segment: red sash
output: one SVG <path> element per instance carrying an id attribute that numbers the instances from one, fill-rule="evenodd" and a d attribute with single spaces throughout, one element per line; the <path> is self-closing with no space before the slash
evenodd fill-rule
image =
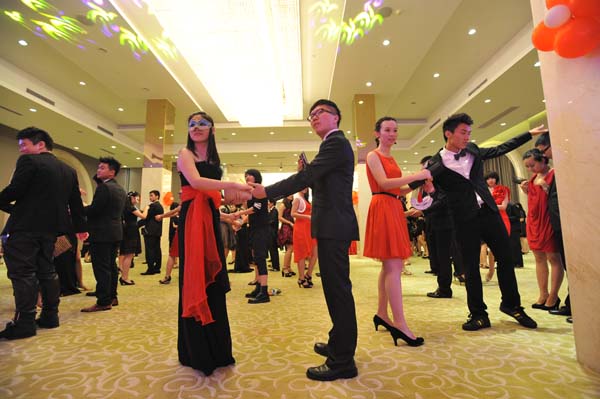
<path id="1" fill-rule="evenodd" d="M 184 186 L 181 198 L 183 202 L 191 200 L 185 220 L 185 238 L 184 245 L 185 265 L 182 288 L 182 317 L 192 317 L 204 325 L 214 322 L 208 303 L 208 299 L 206 291 L 207 287 L 214 282 L 216 277 L 222 266 L 216 243 L 213 227 L 213 215 L 208 200 L 212 199 L 216 208 L 221 204 L 220 191 L 198 191 L 189 186 Z"/>

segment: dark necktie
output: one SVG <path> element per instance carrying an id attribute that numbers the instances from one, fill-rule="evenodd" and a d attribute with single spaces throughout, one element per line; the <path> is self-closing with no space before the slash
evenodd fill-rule
<path id="1" fill-rule="evenodd" d="M 466 151 L 467 150 L 463 149 L 459 152 L 460 153 L 454 154 L 454 158 L 455 160 L 459 160 L 460 157 L 462 157 L 466 156 Z"/>

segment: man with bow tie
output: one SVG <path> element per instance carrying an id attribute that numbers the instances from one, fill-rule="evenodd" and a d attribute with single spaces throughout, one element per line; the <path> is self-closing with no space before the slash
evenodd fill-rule
<path id="1" fill-rule="evenodd" d="M 443 135 L 446 143 L 443 149 L 431 158 L 428 168 L 433 176 L 433 182 L 426 182 L 424 189 L 430 193 L 439 188 L 446 193 L 449 207 L 455 224 L 457 242 L 463 256 L 465 271 L 467 297 L 470 314 L 467 322 L 462 325 L 463 330 L 474 331 L 491 326 L 483 298 L 483 292 L 479 266 L 480 240 L 485 241 L 495 255 L 498 263 L 498 279 L 502 297 L 500 311 L 514 318 L 523 326 L 529 328 L 537 328 L 536 322 L 527 315 L 522 308 L 514 269 L 510 259 L 510 249 L 509 238 L 500 216 L 497 206 L 484 180 L 483 161 L 501 156 L 529 141 L 533 136 L 548 131 L 541 125 L 496 147 L 488 148 L 480 148 L 470 140 L 473 121 L 469 115 L 463 113 L 450 116 L 443 124 Z"/>

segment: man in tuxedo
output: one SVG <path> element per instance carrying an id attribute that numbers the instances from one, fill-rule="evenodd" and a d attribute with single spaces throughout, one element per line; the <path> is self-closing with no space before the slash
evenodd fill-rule
<path id="1" fill-rule="evenodd" d="M 58 312 L 60 289 L 60 284 L 53 263 L 53 252 L 56 238 L 74 229 L 81 240 L 87 238 L 85 220 L 76 172 L 58 159 L 52 154 L 53 140 L 47 132 L 34 127 L 30 127 L 18 132 L 17 137 L 21 154 L 17 162 L 15 171 L 8 186 L 0 192 L 0 209 L 7 211 L 10 215 L 2 234 L 4 253 L 9 277 L 12 283 L 15 302 L 15 317 L 0 334 L 0 338 L 17 339 L 36 335 L 36 324 L 43 328 L 54 328 L 59 326 Z M 35 321 L 36 305 L 39 291 L 42 295 L 43 307 L 39 319 Z"/>
<path id="2" fill-rule="evenodd" d="M 339 127 L 341 116 L 340 110 L 334 102 L 322 99 L 312 105 L 308 118 L 312 127 L 322 139 L 319 151 L 313 161 L 297 173 L 284 180 L 267 187 L 256 184 L 252 195 L 258 198 L 280 198 L 299 191 L 306 187 L 311 187 L 314 195 L 312 210 L 312 236 L 317 239 L 319 249 L 318 253 L 323 289 L 328 309 L 333 325 L 329 333 L 329 343 L 316 343 L 314 351 L 328 359 L 320 366 L 307 368 L 307 377 L 314 380 L 328 381 L 344 378 L 353 378 L 358 374 L 354 361 L 357 338 L 357 326 L 354 301 L 349 273 L 349 260 L 348 251 L 351 241 L 359 239 L 358 226 L 352 202 L 352 190 L 354 166 L 354 155 L 351 145 Z"/>
<path id="3" fill-rule="evenodd" d="M 91 204 L 85 208 L 88 219 L 90 250 L 92 261 L 92 266 L 97 283 L 96 288 L 97 303 L 93 305 L 80 310 L 83 312 L 92 312 L 109 310 L 118 304 L 117 294 L 118 268 L 116 264 L 117 249 L 122 238 L 123 234 L 122 216 L 127 197 L 125 190 L 114 180 L 122 165 L 117 160 L 111 157 L 101 157 L 99 161 L 96 177 L 100 182 L 97 187 Z"/>
<path id="4" fill-rule="evenodd" d="M 162 254 L 160 242 L 162 234 L 162 219 L 156 220 L 155 216 L 164 214 L 164 210 L 159 201 L 160 197 L 160 192 L 157 190 L 153 190 L 149 192 L 149 198 L 150 202 L 146 219 L 145 218 L 144 237 L 145 253 L 147 264 L 147 270 L 140 275 L 147 275 L 160 274 L 162 259 Z"/>
<path id="5" fill-rule="evenodd" d="M 548 191 L 548 204 L 547 202 L 550 218 L 550 223 L 552 227 L 556 244 L 562 259 L 563 266 L 567 271 L 566 260 L 562 235 L 562 230 L 556 182 L 556 176 L 552 181 Z M 544 133 L 535 141 L 535 147 L 541 151 L 543 155 L 549 159 L 552 159 L 552 151 L 549 133 Z M 564 305 L 558 309 L 549 311 L 550 314 L 557 315 L 568 316 L 567 321 L 572 323 L 571 315 L 570 296 L 568 293 Z"/>
<path id="6" fill-rule="evenodd" d="M 537 323 L 525 313 L 521 305 L 514 268 L 511 260 L 509 238 L 494 200 L 485 182 L 483 172 L 483 161 L 503 155 L 529 141 L 534 134 L 540 134 L 546 131 L 541 125 L 496 147 L 488 148 L 480 148 L 470 141 L 472 120 L 468 114 L 456 114 L 448 118 L 443 125 L 443 135 L 446 142 L 445 147 L 430 159 L 428 169 L 432 172 L 433 182 L 426 183 L 425 191 L 433 191 L 439 188 L 446 193 L 449 208 L 453 218 L 457 241 L 463 256 L 468 306 L 470 312 L 469 319 L 462 326 L 463 330 L 474 331 L 491 326 L 483 298 L 483 292 L 478 260 L 481 240 L 485 241 L 496 256 L 498 264 L 498 279 L 502 297 L 500 311 L 514 318 L 523 326 L 529 328 L 537 328 Z"/>

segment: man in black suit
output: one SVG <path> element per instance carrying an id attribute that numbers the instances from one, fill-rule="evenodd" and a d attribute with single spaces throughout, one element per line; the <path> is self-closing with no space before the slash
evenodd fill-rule
<path id="1" fill-rule="evenodd" d="M 96 288 L 97 303 L 89 307 L 81 309 L 82 312 L 92 312 L 109 310 L 114 306 L 118 305 L 117 293 L 118 271 L 116 263 L 117 249 L 122 238 L 123 234 L 122 216 L 127 196 L 125 191 L 114 179 L 120 170 L 121 164 L 115 159 L 111 157 L 104 157 L 99 159 L 96 177 L 100 182 L 97 187 L 91 204 L 85 208 L 88 219 L 90 250 L 92 261 L 92 266 L 97 283 Z"/>
<path id="2" fill-rule="evenodd" d="M 20 131 L 17 135 L 21 155 L 17 161 L 16 168 L 10 183 L 0 194 L 0 209 L 7 211 L 10 215 L 2 234 L 4 253 L 9 277 L 12 283 L 15 301 L 15 317 L 0 334 L 0 338 L 15 339 L 36 335 L 36 323 L 42 328 L 54 328 L 59 326 L 58 312 L 60 289 L 60 284 L 53 263 L 53 249 L 57 237 L 75 229 L 80 239 L 86 239 L 85 220 L 76 172 L 71 168 L 57 159 L 52 153 L 53 141 L 49 134 L 41 129 L 31 127 Z M 43 308 L 39 319 L 35 321 L 36 305 L 39 290 L 42 294 Z"/>
<path id="3" fill-rule="evenodd" d="M 485 182 L 483 172 L 483 161 L 503 155 L 529 141 L 533 134 L 542 134 L 545 130 L 541 126 L 514 138 L 496 147 L 488 148 L 480 148 L 470 141 L 472 120 L 468 114 L 458 114 L 450 117 L 443 123 L 443 133 L 446 144 L 444 148 L 430 159 L 428 169 L 432 172 L 434 186 L 446 192 L 449 209 L 453 217 L 457 240 L 463 256 L 465 272 L 468 305 L 470 313 L 469 318 L 462 326 L 463 330 L 473 331 L 491 326 L 483 298 L 483 292 L 478 260 L 481 239 L 487 243 L 498 260 L 498 279 L 502 297 L 500 310 L 514 318 L 523 326 L 529 328 L 537 328 L 537 323 L 525 313 L 521 305 L 514 268 L 511 260 L 509 238 L 500 216 L 497 206 Z M 426 191 L 434 191 L 433 185 L 429 182 L 425 186 Z"/>
<path id="4" fill-rule="evenodd" d="M 566 260 L 562 235 L 562 230 L 556 182 L 556 176 L 551 183 L 548 192 L 548 201 L 547 205 L 550 217 L 550 222 L 554 235 L 555 242 L 561 256 L 564 269 L 567 270 Z M 543 155 L 549 159 L 552 159 L 552 151 L 549 133 L 544 133 L 535 141 L 535 147 L 541 151 Z M 568 316 L 567 321 L 572 323 L 571 315 L 570 296 L 568 293 L 564 305 L 558 309 L 549 311 L 550 314 Z M 526 182 L 522 184 L 528 184 Z"/>
<path id="5" fill-rule="evenodd" d="M 144 225 L 144 234 L 145 253 L 147 264 L 147 270 L 140 275 L 147 275 L 160 274 L 162 259 L 162 254 L 160 242 L 162 234 L 162 219 L 159 221 L 156 220 L 155 216 L 164 214 L 164 210 L 159 201 L 160 197 L 160 192 L 157 190 L 153 190 L 149 192 L 149 198 L 150 202 L 146 219 Z"/>
<path id="6" fill-rule="evenodd" d="M 318 256 L 324 294 L 333 326 L 329 333 L 329 343 L 317 343 L 314 348 L 315 352 L 328 358 L 323 365 L 308 368 L 306 377 L 316 380 L 328 381 L 343 378 L 353 378 L 358 374 L 354 361 L 357 338 L 357 326 L 354 301 L 349 273 L 349 260 L 348 251 L 351 241 L 359 239 L 358 226 L 352 202 L 352 190 L 354 166 L 354 155 L 351 145 L 339 127 L 342 115 L 334 102 L 321 99 L 312 105 L 308 119 L 314 130 L 322 139 L 319 151 L 313 161 L 296 174 L 284 180 L 267 187 L 256 184 L 253 193 L 256 198 L 279 198 L 298 192 L 306 187 L 311 187 L 314 195 L 311 224 L 312 235 L 318 242 Z"/>

